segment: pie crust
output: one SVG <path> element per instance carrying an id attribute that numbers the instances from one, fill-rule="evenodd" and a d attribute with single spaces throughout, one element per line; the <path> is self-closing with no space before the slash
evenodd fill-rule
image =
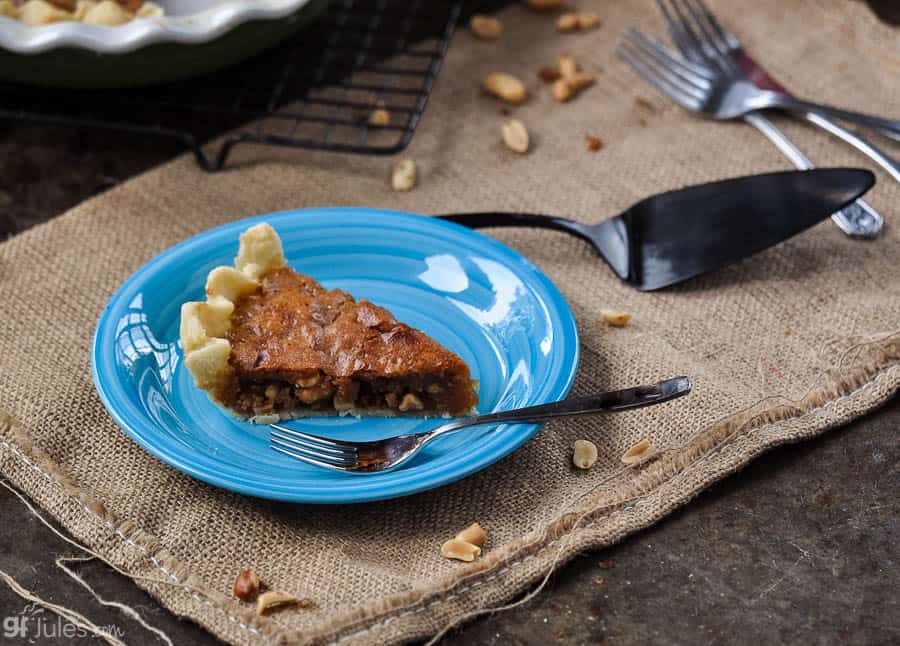
<path id="1" fill-rule="evenodd" d="M 263 222 L 242 233 L 234 267 L 216 267 L 207 277 L 205 302 L 189 302 L 182 305 L 180 337 L 186 366 L 200 389 L 205 390 L 213 401 L 238 416 L 261 424 L 296 417 L 341 413 L 389 415 L 405 414 L 460 415 L 472 412 L 478 400 L 468 367 L 461 359 L 422 332 L 397 321 L 389 311 L 365 300 L 357 301 L 341 290 L 326 290 L 312 278 L 298 273 L 286 265 L 280 238 L 271 226 Z"/>

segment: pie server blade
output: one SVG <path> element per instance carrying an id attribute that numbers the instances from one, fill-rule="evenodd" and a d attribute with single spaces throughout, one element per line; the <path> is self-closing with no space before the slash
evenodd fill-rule
<path id="1" fill-rule="evenodd" d="M 844 168 L 821 169 L 781 172 L 742 177 L 693 186 L 648 197 L 619 215 L 596 224 L 585 224 L 564 218 L 524 213 L 469 213 L 440 216 L 445 219 L 473 228 L 517 226 L 548 228 L 568 232 L 590 242 L 619 278 L 641 290 L 659 289 L 720 268 L 770 247 L 818 223 L 864 194 L 876 181 L 869 170 Z"/>

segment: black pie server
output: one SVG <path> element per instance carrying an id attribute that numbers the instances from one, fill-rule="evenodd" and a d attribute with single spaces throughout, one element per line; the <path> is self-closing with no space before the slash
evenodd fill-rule
<path id="1" fill-rule="evenodd" d="M 818 223 L 864 194 L 876 181 L 870 170 L 836 168 L 771 173 L 737 178 L 683 188 L 646 198 L 621 214 L 597 224 L 586 224 L 558 217 L 519 213 L 471 213 L 440 216 L 445 219 L 473 228 L 518 226 L 548 228 L 570 233 L 589 242 L 622 280 L 641 290 L 656 290 L 722 267 L 772 246 Z"/>

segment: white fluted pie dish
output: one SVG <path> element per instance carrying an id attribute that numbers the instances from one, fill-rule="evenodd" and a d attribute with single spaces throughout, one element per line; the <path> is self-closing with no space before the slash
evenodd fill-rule
<path id="1" fill-rule="evenodd" d="M 136 50 L 151 44 L 169 42 L 187 44 L 196 44 L 208 42 L 230 31 L 241 24 L 257 20 L 272 20 L 287 17 L 309 4 L 311 0 L 159 0 L 155 3 L 163 9 L 163 15 L 136 18 L 125 23 L 113 26 L 90 24 L 76 20 L 58 21 L 47 24 L 31 24 L 6 16 L 0 16 L 0 47 L 8 51 L 23 54 L 35 54 L 62 47 L 74 47 L 105 54 L 119 54 Z"/>
<path id="2" fill-rule="evenodd" d="M 225 67 L 271 47 L 294 34 L 317 17 L 327 5 L 328 0 L 154 0 L 163 10 L 162 16 L 140 17 L 120 25 L 110 26 L 67 21 L 38 25 L 27 24 L 14 18 L 0 16 L 0 80 L 43 86 L 73 88 L 117 88 L 161 83 L 192 77 Z"/>

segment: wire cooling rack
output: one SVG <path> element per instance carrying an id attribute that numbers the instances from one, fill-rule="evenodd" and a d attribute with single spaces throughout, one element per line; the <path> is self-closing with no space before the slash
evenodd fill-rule
<path id="1" fill-rule="evenodd" d="M 0 118 L 82 128 L 104 128 L 131 132 L 137 135 L 176 138 L 192 151 L 200 167 L 211 172 L 223 168 L 235 145 L 249 143 L 360 154 L 390 155 L 406 148 L 422 115 L 462 10 L 463 0 L 332 0 L 324 14 L 290 41 L 248 61 L 213 74 L 183 82 L 128 90 L 50 90 L 0 82 Z M 385 109 L 391 118 L 386 125 L 370 124 L 370 117 L 376 109 Z M 202 144 L 225 132 L 231 132 L 211 150 Z"/>

